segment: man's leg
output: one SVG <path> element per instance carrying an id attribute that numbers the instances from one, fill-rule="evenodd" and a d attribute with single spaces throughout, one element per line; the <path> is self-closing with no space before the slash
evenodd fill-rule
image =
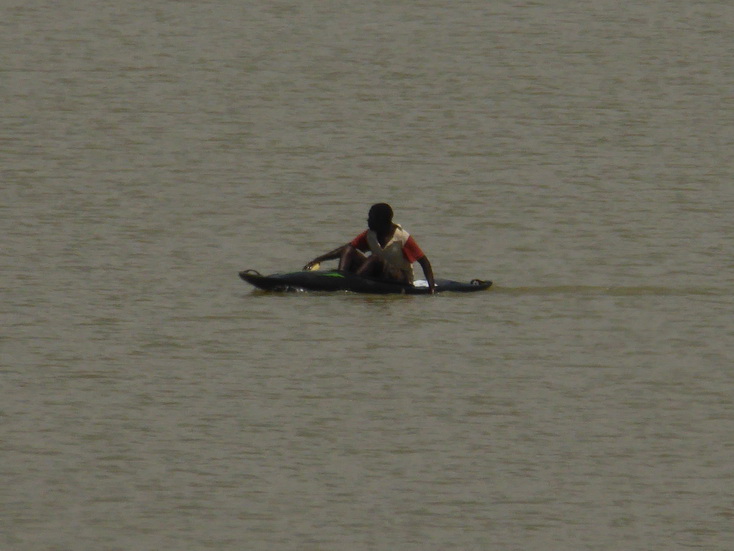
<path id="1" fill-rule="evenodd" d="M 385 261 L 375 255 L 370 255 L 356 272 L 357 275 L 370 277 L 403 283 L 410 283 L 405 274 L 398 270 L 390 269 L 385 262 Z"/>
<path id="2" fill-rule="evenodd" d="M 384 274 L 384 270 L 385 266 L 384 261 L 375 255 L 369 256 L 356 271 L 357 275 L 372 277 L 377 278 L 382 278 Z"/>
<path id="3" fill-rule="evenodd" d="M 338 269 L 342 271 L 351 272 L 357 272 L 364 265 L 367 260 L 367 258 L 362 252 L 355 248 L 350 246 L 345 249 L 340 258 Z"/>

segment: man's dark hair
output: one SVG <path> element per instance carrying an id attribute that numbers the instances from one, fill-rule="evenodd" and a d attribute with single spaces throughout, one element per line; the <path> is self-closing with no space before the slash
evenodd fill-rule
<path id="1" fill-rule="evenodd" d="M 369 218 L 375 221 L 380 225 L 388 224 L 392 222 L 393 215 L 393 211 L 390 205 L 386 203 L 378 203 L 373 205 L 370 209 L 369 214 Z"/>

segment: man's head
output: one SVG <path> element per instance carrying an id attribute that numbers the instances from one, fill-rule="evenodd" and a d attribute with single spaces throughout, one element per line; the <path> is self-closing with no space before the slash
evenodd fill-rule
<path id="1" fill-rule="evenodd" d="M 393 211 L 389 204 L 385 203 L 379 203 L 373 205 L 370 209 L 368 217 L 368 225 L 370 229 L 374 231 L 386 230 L 392 225 Z"/>

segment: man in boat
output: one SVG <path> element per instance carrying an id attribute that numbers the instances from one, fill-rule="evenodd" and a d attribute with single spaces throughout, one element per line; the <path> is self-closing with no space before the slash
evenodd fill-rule
<path id="1" fill-rule="evenodd" d="M 435 284 L 431 264 L 426 256 L 412 237 L 399 224 L 393 223 L 393 209 L 386 203 L 379 203 L 371 206 L 368 217 L 368 228 L 350 242 L 316 258 L 304 266 L 304 270 L 310 270 L 323 261 L 339 258 L 339 270 L 353 272 L 357 274 L 410 284 L 414 281 L 412 264 L 417 261 L 421 266 L 429 286 L 430 292 L 434 292 Z M 363 253 L 372 252 L 368 257 Z"/>

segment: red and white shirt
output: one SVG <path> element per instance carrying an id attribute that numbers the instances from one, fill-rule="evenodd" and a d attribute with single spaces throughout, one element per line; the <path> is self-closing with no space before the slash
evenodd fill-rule
<path id="1" fill-rule="evenodd" d="M 414 280 L 412 264 L 420 259 L 425 255 L 416 242 L 399 224 L 397 226 L 391 238 L 385 246 L 381 246 L 375 232 L 367 229 L 351 241 L 351 245 L 364 252 L 369 250 L 385 262 L 389 273 L 391 271 L 398 272 L 393 276 L 397 279 L 407 279 L 411 284 Z M 401 273 L 403 277 L 398 277 Z"/>

